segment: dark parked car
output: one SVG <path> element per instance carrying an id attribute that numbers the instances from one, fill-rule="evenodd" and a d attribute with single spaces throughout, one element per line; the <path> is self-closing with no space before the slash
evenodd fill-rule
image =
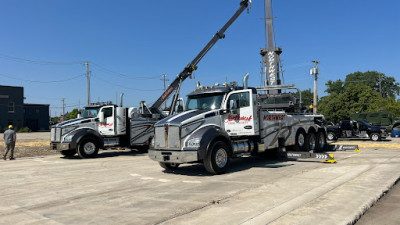
<path id="1" fill-rule="evenodd" d="M 338 125 L 332 126 L 327 126 L 327 140 L 335 140 L 339 138 L 369 138 L 373 141 L 378 141 L 385 138 L 389 135 L 387 129 L 378 126 L 374 126 L 364 121 L 356 120 L 342 120 Z"/>

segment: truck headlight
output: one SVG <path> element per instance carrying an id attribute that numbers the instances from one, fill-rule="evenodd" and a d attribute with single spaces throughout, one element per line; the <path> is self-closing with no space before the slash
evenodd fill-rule
<path id="1" fill-rule="evenodd" d="M 71 142 L 73 136 L 71 135 L 64 137 L 64 142 Z"/>
<path id="2" fill-rule="evenodd" d="M 200 138 L 191 138 L 193 139 L 189 139 L 187 143 L 187 147 L 193 148 L 197 148 L 200 147 Z"/>

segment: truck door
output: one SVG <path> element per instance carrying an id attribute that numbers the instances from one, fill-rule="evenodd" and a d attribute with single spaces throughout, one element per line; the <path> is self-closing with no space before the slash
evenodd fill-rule
<path id="1" fill-rule="evenodd" d="M 259 132 L 259 127 L 256 106 L 255 100 L 251 90 L 247 89 L 247 90 L 231 92 L 227 97 L 224 108 L 229 112 L 223 115 L 224 127 L 228 134 L 232 136 L 255 135 Z"/>
<path id="2" fill-rule="evenodd" d="M 104 117 L 104 121 L 99 123 L 99 125 L 98 129 L 100 134 L 106 136 L 115 136 L 115 130 L 114 111 L 114 107 L 112 106 L 105 106 L 100 109 L 101 113 Z"/>
<path id="3" fill-rule="evenodd" d="M 342 121 L 342 123 L 341 128 L 343 133 L 342 134 L 343 137 L 352 137 L 353 135 L 353 128 L 351 122 L 352 121 L 346 120 Z"/>

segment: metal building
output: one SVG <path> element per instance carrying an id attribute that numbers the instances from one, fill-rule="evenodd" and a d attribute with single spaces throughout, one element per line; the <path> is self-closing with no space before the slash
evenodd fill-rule
<path id="1" fill-rule="evenodd" d="M 30 130 L 35 131 L 48 131 L 49 129 L 49 120 L 50 122 L 49 113 L 49 104 L 24 104 L 24 127 L 28 127 Z"/>
<path id="2" fill-rule="evenodd" d="M 0 85 L 0 130 L 7 129 L 8 125 L 12 125 L 17 128 L 21 128 L 23 126 L 24 116 L 24 103 L 23 105 L 24 98 L 23 91 L 23 87 L 10 86 L 6 86 Z"/>
<path id="3" fill-rule="evenodd" d="M 49 104 L 24 104 L 24 88 L 15 86 L 8 86 L 0 85 L 0 132 L 7 129 L 9 125 L 13 125 L 15 128 L 17 130 L 23 127 L 27 127 L 33 131 L 40 131 L 49 130 Z"/>

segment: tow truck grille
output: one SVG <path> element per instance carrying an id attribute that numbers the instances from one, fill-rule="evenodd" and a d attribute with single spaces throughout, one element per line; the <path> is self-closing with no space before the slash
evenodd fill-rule
<path id="1" fill-rule="evenodd" d="M 163 127 L 156 127 L 155 130 L 155 148 L 173 149 L 177 150 L 180 149 L 180 127 L 178 126 L 168 126 L 166 129 L 163 125 Z"/>
<path id="2" fill-rule="evenodd" d="M 155 130 L 155 147 L 158 148 L 164 148 L 166 147 L 165 136 L 164 127 L 156 127 Z"/>
<path id="3" fill-rule="evenodd" d="M 168 147 L 172 149 L 179 149 L 180 147 L 180 134 L 179 136 L 180 129 L 179 127 L 171 126 L 169 126 L 168 131 Z"/>
<path id="4" fill-rule="evenodd" d="M 61 128 L 51 128 L 51 141 L 61 141 Z"/>

